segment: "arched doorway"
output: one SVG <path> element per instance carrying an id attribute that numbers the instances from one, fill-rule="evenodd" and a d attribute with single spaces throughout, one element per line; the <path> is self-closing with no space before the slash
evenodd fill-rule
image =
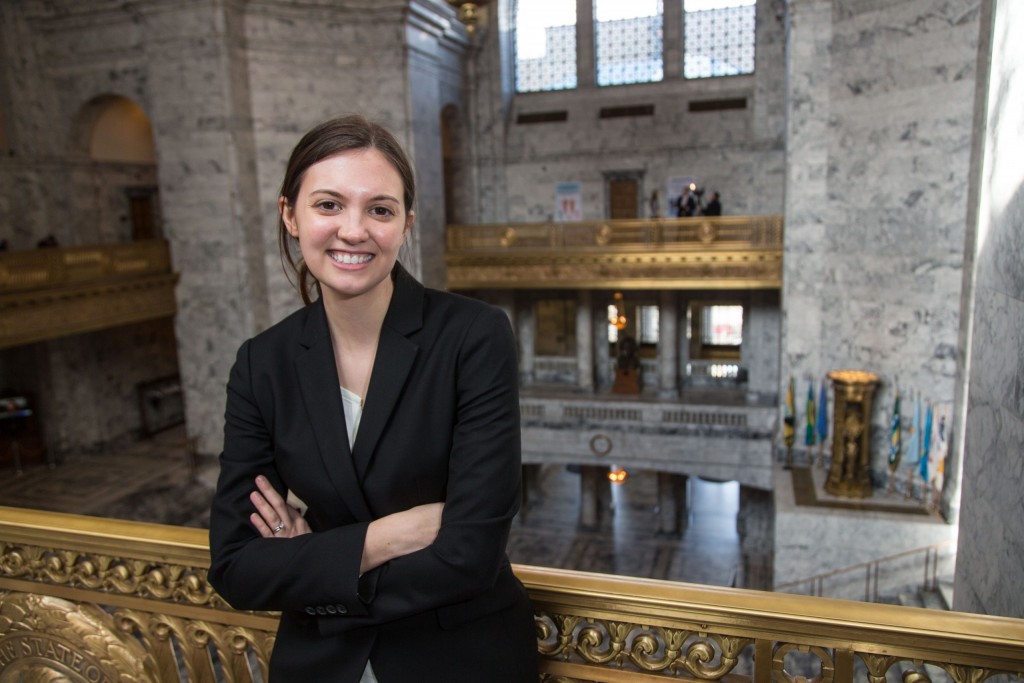
<path id="1" fill-rule="evenodd" d="M 74 123 L 72 156 L 77 161 L 73 175 L 75 191 L 72 210 L 74 235 L 65 236 L 61 243 L 80 244 L 97 244 L 162 238 L 162 225 L 159 203 L 156 155 L 152 124 L 142 107 L 130 99 L 118 95 L 106 94 L 95 97 L 83 106 Z"/>

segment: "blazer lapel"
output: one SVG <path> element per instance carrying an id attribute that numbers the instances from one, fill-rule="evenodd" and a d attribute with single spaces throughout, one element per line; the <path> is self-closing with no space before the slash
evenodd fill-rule
<path id="1" fill-rule="evenodd" d="M 419 346 L 409 339 L 408 335 L 422 328 L 424 288 L 396 262 L 395 271 L 395 287 L 391 303 L 382 327 L 373 369 L 354 446 L 353 460 L 361 482 L 366 473 L 377 445 L 394 411 L 419 350 Z"/>
<path id="2" fill-rule="evenodd" d="M 305 349 L 296 357 L 295 364 L 301 393 L 322 463 L 342 501 L 357 520 L 368 520 L 372 517 L 359 483 L 350 452 L 332 345 L 322 302 L 311 304 L 301 342 Z"/>

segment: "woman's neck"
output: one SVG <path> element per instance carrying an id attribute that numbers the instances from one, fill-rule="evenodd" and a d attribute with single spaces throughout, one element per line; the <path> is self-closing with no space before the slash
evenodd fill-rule
<path id="1" fill-rule="evenodd" d="M 325 291 L 324 306 L 330 331 L 340 385 L 364 398 L 367 392 L 381 328 L 389 306 L 394 287 L 389 277 L 386 282 L 361 296 L 350 298 L 336 297 Z"/>

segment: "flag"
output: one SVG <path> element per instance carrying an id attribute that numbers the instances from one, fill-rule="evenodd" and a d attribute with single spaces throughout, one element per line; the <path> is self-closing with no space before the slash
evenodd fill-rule
<path id="1" fill-rule="evenodd" d="M 929 458 L 933 417 L 933 410 L 930 401 L 926 409 L 924 427 L 922 431 L 919 454 L 919 466 L 922 479 L 926 484 L 929 480 L 928 476 L 929 472 Z"/>
<path id="2" fill-rule="evenodd" d="M 912 417 L 912 422 L 908 430 L 909 437 L 904 450 L 905 456 L 904 461 L 911 467 L 918 464 L 920 448 L 921 448 L 921 433 L 922 429 L 921 420 L 921 407 L 920 394 L 916 393 L 914 399 L 914 409 Z"/>
<path id="3" fill-rule="evenodd" d="M 791 448 L 795 440 L 795 413 L 794 382 L 790 376 L 786 397 L 784 417 L 784 426 L 783 430 L 784 442 L 787 448 Z"/>
<path id="4" fill-rule="evenodd" d="M 815 422 L 816 413 L 813 386 L 813 381 L 808 384 L 806 415 L 805 438 L 805 445 L 810 446 L 814 446 L 816 437 Z"/>
<path id="5" fill-rule="evenodd" d="M 929 457 L 932 462 L 930 464 L 930 474 L 932 487 L 937 490 L 941 490 L 944 482 L 944 464 L 948 451 L 948 436 L 946 426 L 946 416 L 944 410 L 939 418 L 936 434 L 936 446 L 933 453 Z"/>
<path id="6" fill-rule="evenodd" d="M 897 388 L 895 396 L 890 435 L 889 466 L 890 470 L 894 470 L 898 467 L 902 452 L 902 436 L 900 402 L 900 392 Z"/>
<path id="7" fill-rule="evenodd" d="M 817 419 L 817 425 L 818 439 L 819 443 L 824 443 L 826 439 L 828 432 L 827 399 L 826 381 L 823 379 L 820 386 L 819 399 L 817 408 L 818 412 Z"/>

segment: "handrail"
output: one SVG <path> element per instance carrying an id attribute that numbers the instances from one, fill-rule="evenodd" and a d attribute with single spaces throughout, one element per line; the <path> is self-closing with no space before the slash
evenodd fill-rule
<path id="1" fill-rule="evenodd" d="M 513 568 L 528 590 L 534 607 L 543 679 L 615 683 L 692 679 L 762 683 L 794 679 L 791 653 L 805 653 L 831 683 L 853 683 L 866 668 L 869 683 L 883 683 L 890 668 L 909 667 L 926 675 L 925 665 L 942 667 L 956 680 L 982 680 L 995 673 L 1024 674 L 1024 620 L 887 605 L 517 565 Z M 0 679 L 6 666 L 16 671 L 50 662 L 92 672 L 69 680 L 134 680 L 141 683 L 233 681 L 247 683 L 264 678 L 276 626 L 273 614 L 233 611 L 210 589 L 205 576 L 209 562 L 206 532 L 202 530 L 0 507 Z"/>
<path id="2" fill-rule="evenodd" d="M 937 573 L 938 551 L 950 545 L 955 545 L 955 541 L 951 539 L 942 542 L 905 551 L 884 557 L 839 568 L 794 581 L 776 585 L 773 590 L 781 592 L 806 584 L 811 584 L 812 589 L 810 595 L 822 597 L 823 584 L 826 579 L 863 570 L 867 572 L 864 600 L 868 602 L 877 601 L 878 593 L 879 570 L 881 566 L 909 556 L 925 553 L 924 581 L 922 585 L 925 589 L 933 589 L 937 587 Z M 929 567 L 931 571 L 931 579 L 929 582 Z"/>

